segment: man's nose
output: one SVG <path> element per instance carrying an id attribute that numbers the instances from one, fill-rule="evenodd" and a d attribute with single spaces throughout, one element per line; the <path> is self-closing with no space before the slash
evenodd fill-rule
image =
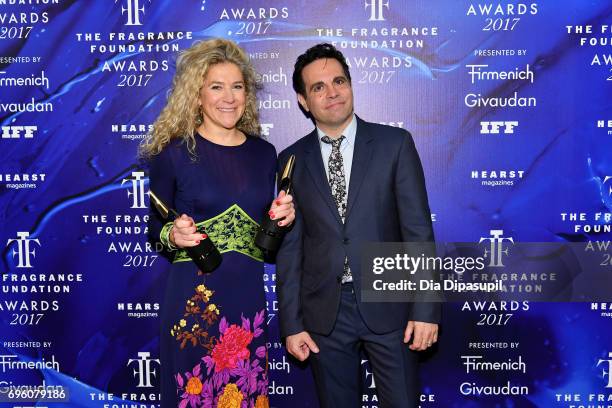
<path id="1" fill-rule="evenodd" d="M 327 97 L 330 98 L 334 98 L 338 96 L 339 94 L 339 93 L 335 86 L 332 83 L 332 86 L 328 87 Z"/>

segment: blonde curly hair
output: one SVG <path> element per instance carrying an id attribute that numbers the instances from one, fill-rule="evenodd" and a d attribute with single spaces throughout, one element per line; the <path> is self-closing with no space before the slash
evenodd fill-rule
<path id="1" fill-rule="evenodd" d="M 188 49 L 181 52 L 177 60 L 176 71 L 167 103 L 153 125 L 153 130 L 143 142 L 140 147 L 140 157 L 149 157 L 159 154 L 173 139 L 183 139 L 190 153 L 195 156 L 196 130 L 202 122 L 203 118 L 199 106 L 199 93 L 206 75 L 211 66 L 221 63 L 233 63 L 241 70 L 244 79 L 246 94 L 246 102 L 245 111 L 236 126 L 241 132 L 254 136 L 260 136 L 260 126 L 257 107 L 256 93 L 261 86 L 258 76 L 250 62 L 246 52 L 231 40 L 223 39 L 213 39 L 197 42 Z"/>

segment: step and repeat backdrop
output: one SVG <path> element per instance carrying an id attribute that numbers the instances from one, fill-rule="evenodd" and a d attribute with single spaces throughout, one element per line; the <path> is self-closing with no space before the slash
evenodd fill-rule
<path id="1" fill-rule="evenodd" d="M 0 0 L 0 240 L 3 246 L 0 287 L 0 407 L 43 407 L 140 408 L 160 406 L 159 319 L 168 266 L 160 247 L 146 242 L 148 171 L 136 157 L 137 148 L 165 103 L 178 53 L 198 40 L 216 37 L 231 38 L 247 50 L 265 85 L 258 96 L 263 136 L 280 151 L 311 130 L 313 125 L 300 111 L 290 82 L 295 58 L 314 43 L 331 42 L 345 54 L 352 73 L 356 113 L 367 120 L 404 128 L 412 133 L 423 162 L 437 241 L 483 242 L 502 251 L 513 242 L 591 242 L 584 250 L 598 253 L 610 272 L 612 197 L 612 6 L 609 1 L 330 0 Z M 488 407 L 612 407 L 612 292 L 610 302 L 550 303 L 524 301 L 446 303 L 440 342 L 433 352 L 423 354 L 421 408 Z M 309 369 L 288 358 L 279 339 L 274 266 L 267 264 L 265 278 L 268 300 L 270 399 L 272 407 L 318 407 Z M 512 293 L 539 293 L 545 277 L 527 270 L 503 277 Z M 364 356 L 362 408 L 378 407 L 375 379 Z"/>

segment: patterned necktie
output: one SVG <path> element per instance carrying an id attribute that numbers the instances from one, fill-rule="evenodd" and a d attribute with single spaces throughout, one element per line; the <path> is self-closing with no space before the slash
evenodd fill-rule
<path id="1" fill-rule="evenodd" d="M 327 136 L 320 138 L 324 143 L 331 144 L 332 148 L 328 163 L 328 179 L 333 197 L 337 207 L 339 215 L 344 223 L 347 207 L 347 193 L 343 159 L 340 151 L 340 147 L 346 136 L 341 136 L 337 139 L 333 139 Z M 341 280 L 342 283 L 352 282 L 352 276 L 348 264 L 348 260 L 345 256 L 343 274 Z"/>

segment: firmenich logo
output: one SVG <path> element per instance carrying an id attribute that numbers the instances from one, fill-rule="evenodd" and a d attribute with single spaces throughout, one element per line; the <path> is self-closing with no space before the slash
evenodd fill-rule
<path id="1" fill-rule="evenodd" d="M 50 86 L 49 78 L 45 74 L 44 69 L 40 74 L 40 76 L 35 76 L 35 74 L 31 74 L 30 77 L 25 78 L 21 77 L 2 77 L 6 72 L 0 70 L 0 87 L 17 87 L 32 86 L 43 87 L 49 90 Z"/>
<path id="2" fill-rule="evenodd" d="M 0 355 L 0 367 L 2 367 L 2 372 L 4 373 L 8 370 L 34 370 L 53 369 L 57 371 L 60 369 L 59 364 L 55 359 L 55 356 L 52 356 L 51 361 L 47 361 L 43 358 L 38 361 L 19 361 L 17 355 Z"/>

